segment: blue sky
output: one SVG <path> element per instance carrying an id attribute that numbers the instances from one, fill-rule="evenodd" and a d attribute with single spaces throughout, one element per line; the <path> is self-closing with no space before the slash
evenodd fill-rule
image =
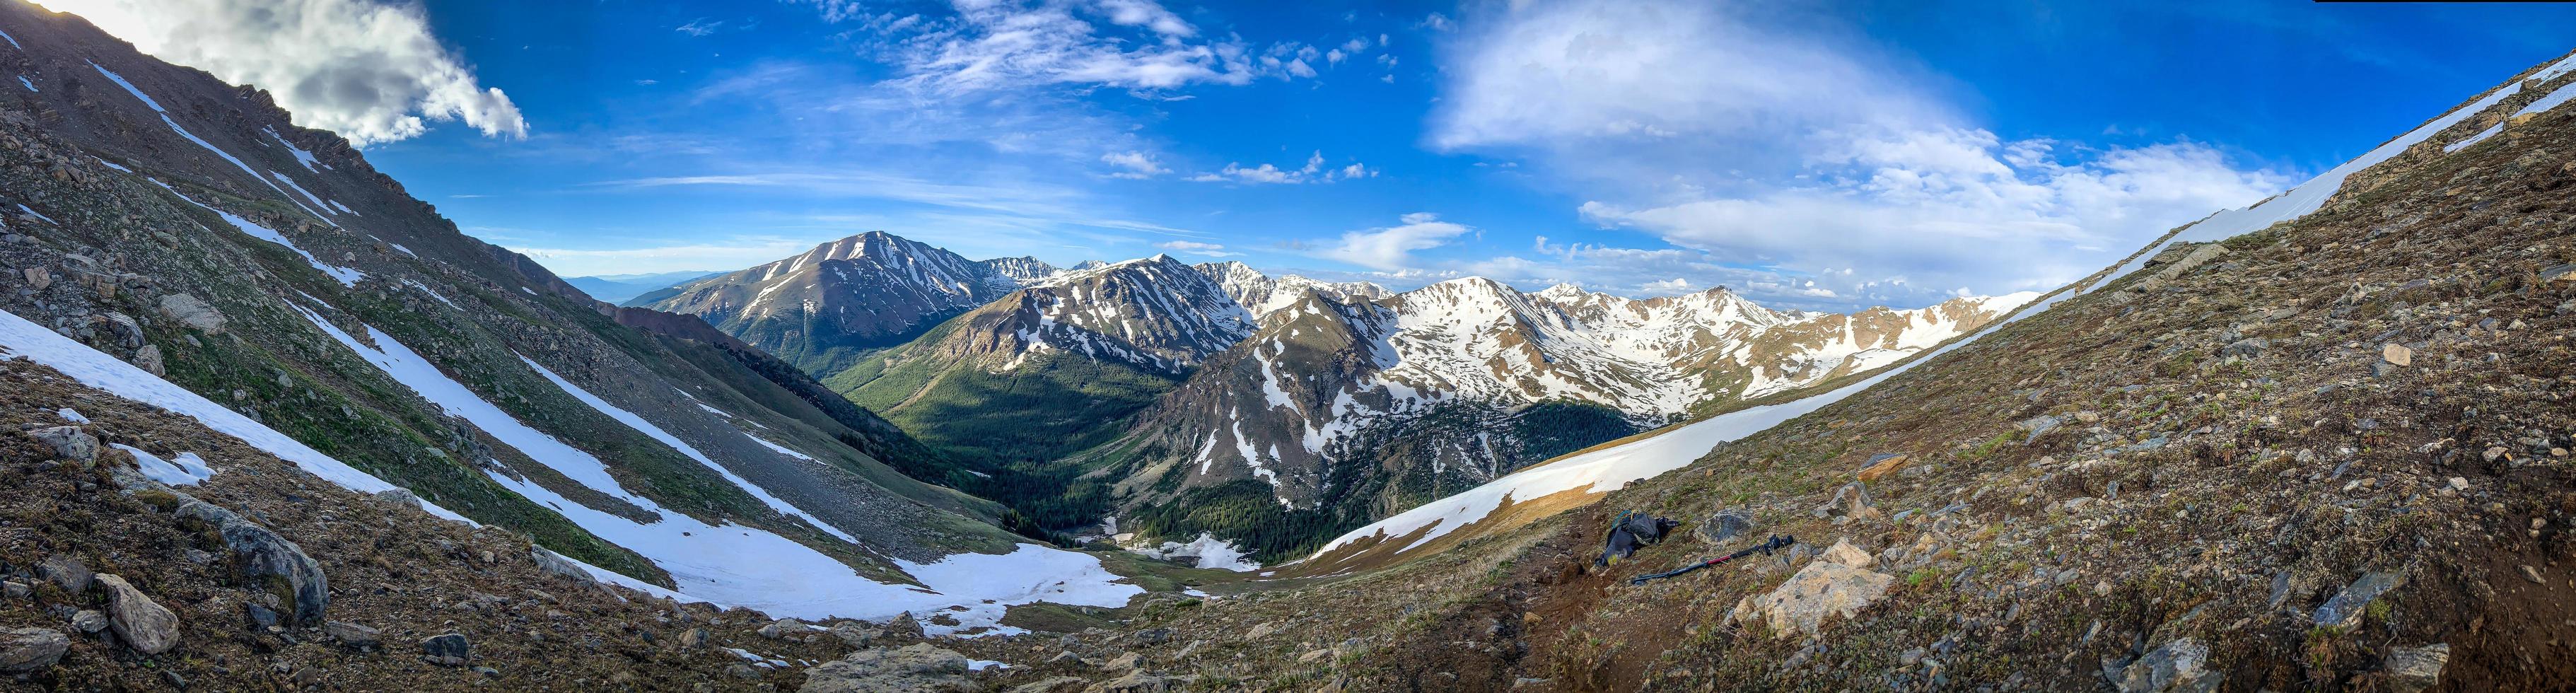
<path id="1" fill-rule="evenodd" d="M 2224 207 L 2248 204 L 2361 152 L 2525 68 L 2575 48 L 2576 8 L 2497 5 L 2020 2 L 1650 3 L 1621 0 L 1434 3 L 1208 3 L 1143 0 L 1041 0 L 538 3 L 434 0 L 412 7 L 357 0 L 305 0 L 251 22 L 241 0 L 193 2 L 215 16 L 153 18 L 133 0 L 49 0 L 58 9 L 135 15 L 101 24 L 164 56 L 273 89 L 308 122 L 365 140 L 370 159 L 474 235 L 533 255 L 565 275 L 737 269 L 865 230 L 885 230 L 981 257 L 1028 254 L 1058 264 L 1169 253 L 1190 261 L 1236 259 L 1267 270 L 1408 286 L 1477 273 L 1533 290 L 1561 280 L 1632 296 L 1731 286 L 1765 304 L 1809 308 L 1928 304 L 1953 294 L 2045 289 L 2108 264 L 2162 231 Z M 273 34 L 376 36 L 407 19 L 433 44 L 387 50 L 367 100 L 307 87 L 351 62 L 274 54 Z M 231 52 L 135 38 L 185 21 L 247 34 Z"/>

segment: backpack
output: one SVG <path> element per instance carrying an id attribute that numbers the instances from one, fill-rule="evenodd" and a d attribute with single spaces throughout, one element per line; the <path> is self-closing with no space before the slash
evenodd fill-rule
<path id="1" fill-rule="evenodd" d="M 1612 520 L 1605 538 L 1605 549 L 1595 563 L 1595 567 L 1607 567 L 1632 556 L 1638 548 L 1659 543 L 1669 532 L 1681 523 L 1668 518 L 1652 517 L 1637 511 L 1631 510 L 1622 512 Z"/>

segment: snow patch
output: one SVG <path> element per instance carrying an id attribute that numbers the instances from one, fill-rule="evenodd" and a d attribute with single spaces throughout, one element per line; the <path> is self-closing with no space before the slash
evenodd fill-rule
<path id="1" fill-rule="evenodd" d="M 963 605 L 967 612 L 954 612 L 959 626 L 924 625 L 934 636 L 997 626 L 1007 606 L 1042 601 L 1081 606 L 1121 607 L 1143 588 L 1121 583 L 1092 556 L 1025 543 L 1008 555 L 957 554 L 931 564 L 896 563 L 930 589 L 880 583 L 858 576 L 850 567 L 811 548 L 763 530 L 730 524 L 710 525 L 625 491 L 597 458 L 530 428 L 486 401 L 389 336 L 369 326 L 369 335 L 381 348 L 369 347 L 299 305 L 295 307 L 322 330 L 425 398 L 539 462 L 592 489 L 624 498 L 660 518 L 646 524 L 582 505 L 526 479 L 487 471 L 495 482 L 555 511 L 601 538 L 638 553 L 668 572 L 680 589 L 659 591 L 723 605 L 754 608 L 777 616 L 809 619 L 846 618 L 886 621 L 906 612 L 923 614 Z M 604 580 L 615 574 L 593 568 Z M 626 577 L 619 584 L 641 584 Z"/>
<path id="2" fill-rule="evenodd" d="M 122 444 L 111 444 L 116 448 L 126 451 L 134 456 L 140 472 L 148 478 L 160 483 L 173 486 L 189 486 L 198 485 L 212 477 L 217 472 L 200 457 L 192 452 L 184 452 L 177 455 L 175 460 L 164 460 L 143 450 Z"/>
<path id="3" fill-rule="evenodd" d="M 61 408 L 56 411 L 58 416 L 68 421 L 76 423 L 87 423 L 91 420 L 77 411 L 70 408 Z"/>
<path id="4" fill-rule="evenodd" d="M 1248 553 L 1228 542 L 1204 532 L 1199 538 L 1188 543 L 1166 542 L 1159 547 L 1142 549 L 1130 549 L 1133 553 L 1163 560 L 1194 558 L 1198 568 L 1246 572 L 1259 570 L 1262 566 L 1258 563 L 1247 559 Z"/>
<path id="5" fill-rule="evenodd" d="M 781 514 L 798 518 L 846 542 L 859 544 L 858 538 L 779 498 L 713 460 L 694 447 L 638 415 L 608 403 L 595 395 L 569 382 L 550 370 L 520 354 L 521 361 L 560 388 L 591 407 L 699 462 Z"/>
<path id="6" fill-rule="evenodd" d="M 5 311 L 0 311 L 0 352 L 46 365 L 85 385 L 170 412 L 197 419 L 209 429 L 233 437 L 291 463 L 321 479 L 356 492 L 373 493 L 400 488 L 317 451 L 296 440 L 112 356 L 97 351 Z M 465 517 L 424 501 L 424 508 L 437 516 L 467 522 Z"/>

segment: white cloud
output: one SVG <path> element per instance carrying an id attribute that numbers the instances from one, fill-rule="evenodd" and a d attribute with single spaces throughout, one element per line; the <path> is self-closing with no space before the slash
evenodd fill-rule
<path id="1" fill-rule="evenodd" d="M 1882 133 L 1853 139 L 1818 162 L 1827 173 L 1814 184 L 1781 187 L 1741 197 L 1713 197 L 1635 208 L 1594 201 L 1581 206 L 1583 216 L 1604 225 L 1642 228 L 1678 245 L 1789 268 L 1865 267 L 1935 279 L 1938 283 L 1971 282 L 1990 293 L 2048 287 L 2096 270 L 2150 237 L 2222 208 L 2249 204 L 2293 182 L 2281 173 L 2235 170 L 2215 148 L 2188 142 L 2084 152 L 2061 162 L 2048 141 L 2004 142 L 1982 129 Z M 1917 287 L 1917 298 L 1936 295 L 1937 289 Z"/>
<path id="2" fill-rule="evenodd" d="M 490 136 L 524 137 L 529 126 L 504 92 L 479 86 L 472 71 L 434 37 L 419 4 L 350 0 L 41 0 L 49 9 L 79 14 L 102 29 L 159 58 L 204 69 L 222 79 L 265 88 L 299 125 L 333 131 L 360 145 L 408 139 L 426 131 L 429 122 L 460 120 Z"/>
<path id="3" fill-rule="evenodd" d="M 2007 140 L 1969 120 L 1928 87 L 1943 80 L 1798 10 L 1717 3 L 1532 0 L 1483 6 L 1461 23 L 1440 72 L 1448 80 L 1425 137 L 1431 147 L 1529 159 L 1537 180 L 1590 200 L 1578 212 L 1596 224 L 1644 230 L 1684 250 L 1705 274 L 1661 273 L 1625 286 L 1681 276 L 1792 300 L 1925 304 L 1964 284 L 1986 294 L 2049 287 L 2106 265 L 2157 234 L 2225 207 L 2247 205 L 2295 181 L 2282 173 L 2238 168 L 2217 148 L 2183 139 L 2151 146 L 2101 149 L 2045 140 Z M 1573 266 L 1570 256 L 1554 261 L 1557 273 Z"/>
<path id="4" fill-rule="evenodd" d="M 1396 271 L 1416 268 L 1411 252 L 1442 246 L 1474 230 L 1470 227 L 1450 222 L 1438 221 L 1435 215 L 1428 213 L 1413 213 L 1402 216 L 1400 226 L 1346 232 L 1333 244 L 1320 250 L 1319 256 L 1378 270 Z"/>
<path id="5" fill-rule="evenodd" d="M 952 0 L 947 16 L 872 14 L 862 5 L 844 0 L 805 0 L 822 11 L 826 21 L 856 23 L 880 36 L 872 49 L 903 72 L 896 82 L 930 93 L 957 95 L 1042 85 L 1102 86 L 1149 91 L 1169 90 L 1196 84 L 1240 85 L 1265 76 L 1313 77 L 1313 70 L 1297 56 L 1298 44 L 1273 45 L 1266 56 L 1236 35 L 1202 40 L 1196 27 L 1152 0 Z M 1284 59 L 1264 59 L 1285 48 L 1292 56 Z"/>
<path id="6" fill-rule="evenodd" d="M 1327 168 L 1325 157 L 1317 150 L 1297 169 L 1284 169 L 1269 163 L 1247 168 L 1238 163 L 1230 163 L 1218 171 L 1201 173 L 1187 179 L 1199 182 L 1225 182 L 1249 184 L 1283 184 L 1326 183 L 1347 179 L 1376 177 L 1379 173 L 1358 162 L 1339 167 Z"/>
<path id="7" fill-rule="evenodd" d="M 1666 280 L 1650 281 L 1638 286 L 1638 291 L 1643 294 L 1654 295 L 1667 295 L 1685 293 L 1691 290 L 1692 286 L 1691 282 L 1685 278 L 1674 278 Z"/>
<path id="8" fill-rule="evenodd" d="M 1105 153 L 1100 160 L 1123 170 L 1109 174 L 1112 178 L 1143 179 L 1171 172 L 1170 169 L 1162 167 L 1152 155 L 1138 151 Z"/>
<path id="9" fill-rule="evenodd" d="M 675 31 L 695 37 L 702 37 L 718 32 L 726 22 L 722 21 L 709 21 L 701 17 L 675 28 Z"/>
<path id="10" fill-rule="evenodd" d="M 1241 253 L 1225 251 L 1225 245 L 1182 240 L 1175 240 L 1153 244 L 1158 248 L 1190 255 L 1213 257 L 1232 257 L 1241 255 Z"/>

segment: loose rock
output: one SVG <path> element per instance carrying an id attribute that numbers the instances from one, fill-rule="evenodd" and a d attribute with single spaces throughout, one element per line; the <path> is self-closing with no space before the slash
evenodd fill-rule
<path id="1" fill-rule="evenodd" d="M 119 576 L 102 574 L 95 577 L 95 581 L 106 591 L 111 615 L 110 625 L 115 634 L 129 646 L 143 654 L 159 654 L 175 648 L 179 640 L 179 620 L 173 612 L 157 603 Z"/>
<path id="2" fill-rule="evenodd" d="M 46 629 L 19 628 L 15 629 L 0 629 L 0 673 L 22 673 L 40 670 L 53 666 L 68 652 L 70 640 L 64 633 Z"/>

